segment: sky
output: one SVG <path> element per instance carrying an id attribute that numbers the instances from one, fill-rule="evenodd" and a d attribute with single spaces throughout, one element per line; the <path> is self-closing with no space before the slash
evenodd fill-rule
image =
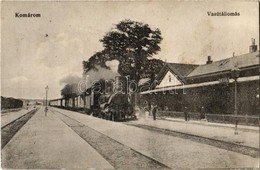
<path id="1" fill-rule="evenodd" d="M 122 1 L 118 2 L 106 1 L 93 2 L 67 1 L 52 2 L 48 1 L 36 2 L 31 1 L 26 2 L 2 1 L 1 24 L 1 95 L 8 97 L 39 99 L 45 98 L 45 86 L 49 87 L 48 95 L 50 99 L 60 98 L 60 91 L 64 85 L 70 81 L 81 79 L 83 71 L 82 61 L 87 59 L 97 52 L 103 49 L 102 44 L 99 40 L 119 22 L 123 20 L 128 19 L 148 24 L 153 29 L 157 28 L 161 30 L 163 39 L 160 45 L 161 51 L 153 57 L 169 62 L 197 64 L 203 64 L 207 61 L 207 56 L 210 55 L 214 61 L 230 57 L 232 57 L 233 52 L 237 55 L 248 53 L 251 42 L 251 38 L 255 38 L 258 46 L 259 39 L 258 6 L 258 1 L 134 1 L 130 2 Z M 240 16 L 208 16 L 207 12 L 239 12 Z M 18 18 L 14 16 L 16 12 L 23 13 L 35 13 L 42 15 L 38 18 Z M 117 72 L 113 70 L 103 72 L 102 76 L 112 76 L 111 72 Z M 94 77 L 100 76 L 96 73 L 93 73 Z"/>

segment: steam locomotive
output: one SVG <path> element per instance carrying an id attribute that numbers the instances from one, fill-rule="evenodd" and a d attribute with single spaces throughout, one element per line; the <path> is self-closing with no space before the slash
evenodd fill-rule
<path id="1" fill-rule="evenodd" d="M 134 114 L 134 109 L 131 103 L 131 96 L 127 92 L 128 88 L 127 77 L 118 76 L 112 81 L 99 81 L 92 85 L 92 87 L 87 89 L 86 92 L 78 96 L 67 99 L 63 98 L 49 101 L 49 105 L 52 106 L 59 107 L 72 110 L 83 111 L 88 114 L 97 117 L 109 120 L 115 121 L 119 121 L 132 119 L 136 118 Z"/>

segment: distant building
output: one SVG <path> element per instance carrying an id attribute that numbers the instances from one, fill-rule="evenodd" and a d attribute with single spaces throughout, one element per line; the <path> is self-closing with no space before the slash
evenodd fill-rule
<path id="1" fill-rule="evenodd" d="M 204 107 L 207 113 L 229 114 L 233 114 L 235 109 L 235 90 L 234 81 L 237 80 L 237 98 L 238 114 L 246 115 L 244 114 L 252 115 L 258 113 L 257 109 L 259 106 L 259 72 L 260 67 L 259 62 L 259 52 L 255 43 L 254 38 L 249 48 L 249 53 L 224 59 L 219 61 L 214 62 L 210 56 L 208 56 L 206 63 L 202 65 L 167 63 L 162 69 L 156 78 L 157 84 L 155 88 L 151 90 L 142 91 L 141 94 L 142 98 L 149 101 L 148 103 L 156 103 L 162 110 L 166 108 L 173 111 L 183 111 L 183 107 L 188 107 L 188 110 L 192 112 L 199 112 L 202 106 Z M 234 76 L 234 72 L 236 72 L 235 78 Z"/>

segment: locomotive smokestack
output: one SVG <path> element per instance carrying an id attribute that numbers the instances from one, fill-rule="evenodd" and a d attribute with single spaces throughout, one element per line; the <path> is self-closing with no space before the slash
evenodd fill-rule
<path id="1" fill-rule="evenodd" d="M 122 76 L 116 76 L 115 79 L 115 86 L 114 91 L 117 92 L 126 93 L 127 91 L 127 78 Z"/>

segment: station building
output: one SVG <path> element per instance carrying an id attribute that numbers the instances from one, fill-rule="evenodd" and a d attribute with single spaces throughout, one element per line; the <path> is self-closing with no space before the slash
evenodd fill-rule
<path id="1" fill-rule="evenodd" d="M 259 99 L 259 72 L 260 68 L 259 61 L 259 52 L 256 47 L 254 38 L 249 48 L 249 53 L 224 59 L 217 61 L 213 61 L 209 55 L 205 64 L 199 65 L 172 63 L 166 63 L 156 78 L 156 85 L 154 89 L 147 90 L 140 92 L 142 100 L 154 105 L 156 104 L 162 110 L 176 111 L 182 112 L 186 106 L 188 112 L 200 112 L 202 107 L 206 113 L 219 114 L 234 114 L 234 112 L 239 115 L 258 115 Z"/>

